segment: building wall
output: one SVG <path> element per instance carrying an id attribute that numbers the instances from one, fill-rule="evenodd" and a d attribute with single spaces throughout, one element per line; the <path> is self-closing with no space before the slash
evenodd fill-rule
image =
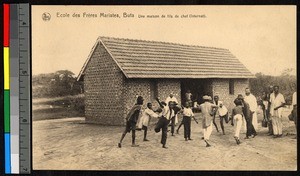
<path id="1" fill-rule="evenodd" d="M 85 71 L 84 83 L 85 89 L 85 110 L 86 122 L 113 125 L 119 125 L 123 123 L 123 107 L 122 88 L 124 85 L 124 75 L 108 53 L 100 42 L 94 51 Z"/>
<path id="2" fill-rule="evenodd" d="M 176 97 L 180 105 L 181 103 L 181 89 L 180 80 L 176 79 L 159 79 L 161 80 L 157 80 L 158 90 L 158 97 L 159 97 L 161 101 L 165 101 L 168 96 L 172 93 L 174 94 L 174 97 Z"/>
<path id="3" fill-rule="evenodd" d="M 219 94 L 219 98 L 223 103 L 230 111 L 231 113 L 231 110 L 234 106 L 233 100 L 234 102 L 234 100 L 240 93 L 244 95 L 245 89 L 245 88 L 249 86 L 249 82 L 248 79 L 234 79 L 234 94 L 232 95 L 229 94 L 229 79 L 213 79 L 212 82 L 212 87 L 213 95 Z"/>
<path id="4" fill-rule="evenodd" d="M 150 99 L 150 81 L 145 79 L 126 79 L 125 82 L 123 92 L 124 101 L 123 102 L 123 118 L 122 118 L 124 125 L 126 121 L 126 119 L 125 121 L 126 116 L 135 103 L 138 96 L 142 96 L 144 98 L 144 102 L 143 109 L 145 109 L 147 103 L 153 101 L 151 100 Z"/>

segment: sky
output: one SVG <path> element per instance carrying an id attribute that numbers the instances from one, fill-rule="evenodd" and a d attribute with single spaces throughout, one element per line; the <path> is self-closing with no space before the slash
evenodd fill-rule
<path id="1" fill-rule="evenodd" d="M 291 73 L 296 75 L 296 6 L 178 6 L 56 6 L 53 5 L 49 6 L 32 6 L 32 71 L 33 75 L 44 73 L 50 73 L 59 70 L 70 70 L 77 76 L 81 69 L 98 37 L 100 36 L 158 41 L 177 43 L 190 45 L 209 46 L 229 49 L 253 74 L 260 72 L 264 74 L 277 76 L 281 74 L 283 70 L 290 68 L 295 70 Z M 100 17 L 100 13 L 109 14 L 118 14 L 120 17 Z M 42 19 L 43 13 L 46 13 L 51 16 L 50 20 L 46 21 Z M 91 17 L 83 16 L 84 13 L 97 15 L 97 17 Z M 147 15 L 159 15 L 159 18 L 146 18 Z M 198 15 L 198 17 L 193 17 L 183 18 L 183 15 Z M 168 18 L 167 15 L 172 15 L 172 18 Z M 81 17 L 75 17 L 77 13 Z M 160 17 L 163 15 L 167 16 L 164 18 Z M 126 13 L 127 17 L 122 16 Z M 141 18 L 142 14 L 145 18 Z M 178 18 L 174 17 L 178 14 Z"/>

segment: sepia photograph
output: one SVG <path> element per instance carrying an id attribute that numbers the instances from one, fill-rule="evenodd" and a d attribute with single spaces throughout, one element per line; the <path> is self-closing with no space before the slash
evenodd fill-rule
<path id="1" fill-rule="evenodd" d="M 32 170 L 93 170 L 97 171 L 114 170 L 129 171 L 133 170 L 212 171 L 297 171 L 297 107 L 296 6 L 289 5 L 240 6 L 220 5 L 148 6 L 70 5 L 33 5 L 31 9 L 32 39 Z"/>

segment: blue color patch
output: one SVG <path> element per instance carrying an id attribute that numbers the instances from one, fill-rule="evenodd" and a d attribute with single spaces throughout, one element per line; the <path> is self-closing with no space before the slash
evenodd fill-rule
<path id="1" fill-rule="evenodd" d="M 5 133 L 4 137 L 5 141 L 5 173 L 7 174 L 11 174 L 11 159 L 10 144 L 10 133 Z"/>

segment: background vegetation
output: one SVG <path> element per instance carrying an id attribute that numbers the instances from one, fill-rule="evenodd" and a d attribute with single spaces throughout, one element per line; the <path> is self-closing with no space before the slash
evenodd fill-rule
<path id="1" fill-rule="evenodd" d="M 268 91 L 268 87 L 271 85 L 277 85 L 279 86 L 279 90 L 284 96 L 286 100 L 287 104 L 291 104 L 292 96 L 292 95 L 296 90 L 297 92 L 297 80 L 296 76 L 290 73 L 294 71 L 291 69 L 285 69 L 280 76 L 275 76 L 265 75 L 261 73 L 259 73 L 255 74 L 256 78 L 252 79 L 251 78 L 249 82 L 251 90 L 251 91 L 256 97 L 260 97 L 261 96 L 263 91 L 269 92 Z"/>

